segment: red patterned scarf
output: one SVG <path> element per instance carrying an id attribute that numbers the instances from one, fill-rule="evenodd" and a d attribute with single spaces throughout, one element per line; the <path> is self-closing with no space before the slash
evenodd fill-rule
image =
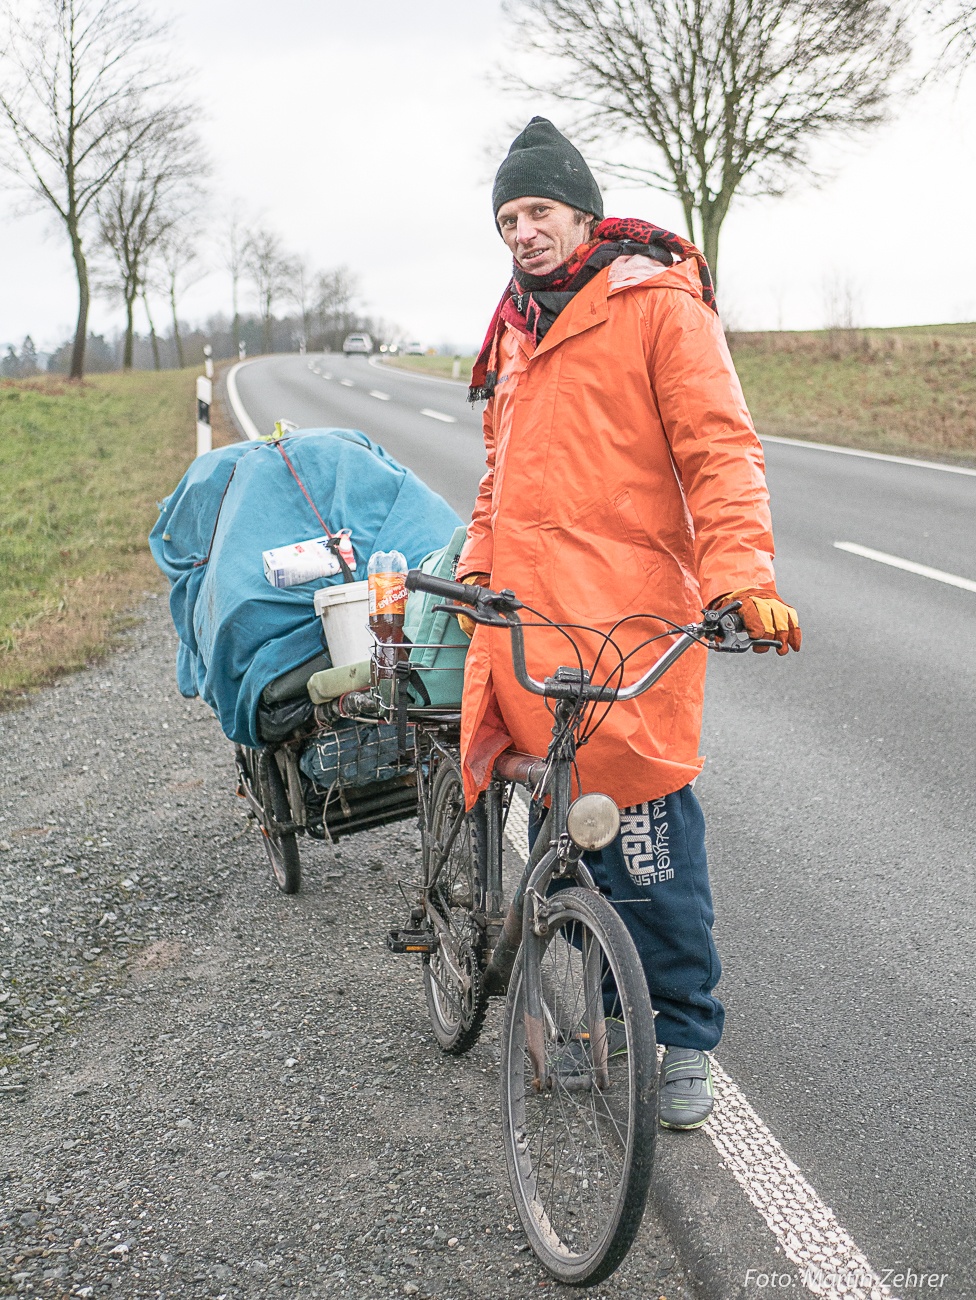
<path id="1" fill-rule="evenodd" d="M 493 346 L 504 322 L 510 323 L 537 343 L 562 307 L 603 268 L 621 256 L 644 254 L 666 263 L 693 258 L 697 261 L 704 304 L 718 311 L 711 276 L 703 254 L 691 243 L 675 233 L 639 219 L 606 218 L 597 225 L 590 240 L 578 246 L 568 260 L 546 276 L 533 276 L 515 263 L 512 277 L 494 314 L 479 355 L 473 367 L 468 399 L 472 401 L 486 400 L 492 396 L 497 378 L 496 372 L 487 370 Z"/>

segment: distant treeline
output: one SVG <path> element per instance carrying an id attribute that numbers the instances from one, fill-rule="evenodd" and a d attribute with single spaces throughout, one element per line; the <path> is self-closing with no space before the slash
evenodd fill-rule
<path id="1" fill-rule="evenodd" d="M 180 337 L 183 366 L 200 366 L 203 362 L 205 345 L 211 345 L 215 360 L 239 357 L 239 344 L 243 341 L 248 357 L 267 352 L 267 323 L 256 315 L 240 315 L 235 331 L 229 316 L 219 313 L 209 318 L 203 327 L 181 326 Z M 20 346 L 8 345 L 0 362 L 0 377 L 7 379 L 24 379 L 44 373 L 70 374 L 74 340 L 72 336 L 50 354 L 38 352 L 29 334 Z M 165 335 L 133 334 L 131 368 L 145 370 L 166 370 L 180 368 L 180 350 L 171 330 Z M 384 323 L 350 312 L 340 319 L 313 331 L 306 348 L 319 351 L 339 351 L 347 333 L 360 330 L 372 333 L 377 340 L 385 338 Z M 126 349 L 125 334 L 120 331 L 110 336 L 89 332 L 86 345 L 86 369 L 91 373 L 109 373 L 123 368 Z M 298 352 L 303 337 L 301 317 L 288 316 L 271 320 L 270 352 Z"/>

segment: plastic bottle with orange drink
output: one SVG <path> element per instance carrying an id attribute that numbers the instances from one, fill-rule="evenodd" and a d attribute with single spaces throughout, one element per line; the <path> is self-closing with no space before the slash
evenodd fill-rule
<path id="1" fill-rule="evenodd" d="M 379 678 L 392 678 L 397 662 L 409 653 L 403 645 L 403 632 L 407 595 L 405 579 L 408 568 L 406 558 L 398 551 L 374 552 L 368 563 L 369 626 L 378 644 L 375 661 Z"/>

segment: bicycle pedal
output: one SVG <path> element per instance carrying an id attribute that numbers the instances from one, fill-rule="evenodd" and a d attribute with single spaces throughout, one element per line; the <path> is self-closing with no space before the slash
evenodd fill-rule
<path id="1" fill-rule="evenodd" d="M 393 929 L 388 932 L 387 939 L 387 947 L 394 953 L 432 954 L 438 947 L 438 937 L 427 930 Z"/>

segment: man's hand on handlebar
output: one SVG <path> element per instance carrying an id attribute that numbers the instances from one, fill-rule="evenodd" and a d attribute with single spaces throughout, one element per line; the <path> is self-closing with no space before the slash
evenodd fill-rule
<path id="1" fill-rule="evenodd" d="M 796 610 L 782 601 L 774 589 L 749 588 L 734 591 L 711 602 L 710 608 L 714 609 L 735 601 L 740 602 L 739 614 L 750 637 L 755 641 L 760 642 L 772 640 L 778 642 L 777 654 L 786 655 L 789 649 L 800 651 L 802 635 Z M 770 648 L 768 644 L 757 644 L 752 647 L 756 653 L 764 653 Z"/>
<path id="2" fill-rule="evenodd" d="M 475 584 L 481 586 L 487 586 L 491 575 L 475 572 L 467 575 L 460 580 L 463 585 Z M 458 625 L 463 633 L 470 639 L 473 634 L 476 624 L 472 618 L 466 614 L 460 614 L 457 618 Z"/>

